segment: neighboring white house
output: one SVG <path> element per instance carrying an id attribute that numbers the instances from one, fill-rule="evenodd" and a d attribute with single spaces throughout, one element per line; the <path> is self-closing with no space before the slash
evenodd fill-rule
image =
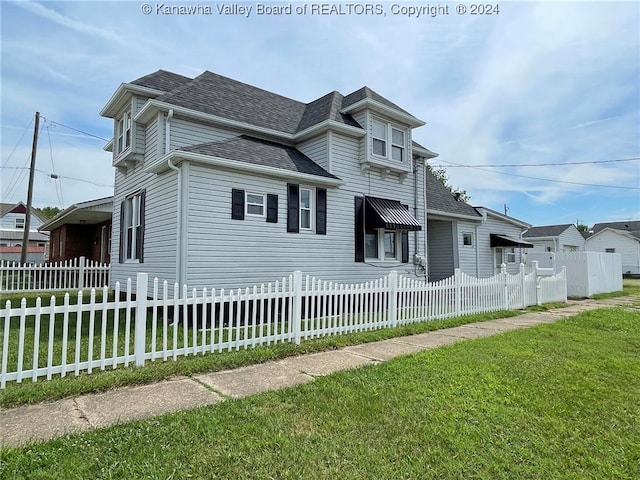
<path id="1" fill-rule="evenodd" d="M 501 264 L 506 263 L 509 273 L 517 273 L 522 257 L 523 248 L 532 248 L 532 244 L 522 239 L 522 234 L 530 225 L 522 221 L 501 214 L 485 207 L 474 207 L 460 200 L 460 196 L 451 192 L 431 173 L 427 171 L 427 236 L 429 279 L 433 281 L 448 277 L 453 274 L 455 268 L 459 268 L 468 275 L 479 277 L 489 277 L 498 272 Z"/>
<path id="2" fill-rule="evenodd" d="M 614 226 L 638 227 L 637 229 L 631 230 L 626 230 L 613 228 L 604 224 L 597 224 L 594 228 L 594 233 L 586 239 L 586 251 L 614 253 L 619 253 L 622 258 L 622 270 L 623 274 L 640 275 L 640 222 L 615 222 Z M 596 231 L 596 227 L 601 227 Z"/>
<path id="3" fill-rule="evenodd" d="M 0 260 L 15 261 L 19 262 L 21 258 L 27 209 L 23 201 L 16 204 L 0 203 Z M 30 225 L 28 239 L 27 262 L 33 262 L 40 263 L 46 260 L 46 255 L 49 239 L 49 235 L 38 231 L 38 229 L 46 219 L 37 209 L 31 208 Z"/>
<path id="4" fill-rule="evenodd" d="M 534 245 L 533 252 L 559 252 L 584 251 L 585 247 L 585 239 L 577 228 L 572 224 L 559 225 L 537 226 L 529 228 L 524 234 L 523 238 Z"/>
<path id="5" fill-rule="evenodd" d="M 131 82 L 120 85 L 100 114 L 114 120 L 114 138 L 104 148 L 113 152 L 115 175 L 111 282 L 121 282 L 141 271 L 162 279 L 195 287 L 241 287 L 274 280 L 297 269 L 324 279 L 357 282 L 380 278 L 395 268 L 405 275 L 424 277 L 426 270 L 425 160 L 437 155 L 412 141 L 413 130 L 425 123 L 365 86 L 347 96 L 334 91 L 306 104 L 207 71 L 193 79 L 161 70 Z"/>

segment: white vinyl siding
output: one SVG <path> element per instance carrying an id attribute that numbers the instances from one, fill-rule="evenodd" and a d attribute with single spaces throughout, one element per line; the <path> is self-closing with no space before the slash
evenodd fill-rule
<path id="1" fill-rule="evenodd" d="M 297 145 L 298 150 L 307 156 L 324 169 L 330 171 L 328 146 L 327 135 L 329 134 L 324 134 L 316 138 L 309 140 Z"/>
<path id="2" fill-rule="evenodd" d="M 640 239 L 623 234 L 620 234 L 610 230 L 606 230 L 599 233 L 587 239 L 585 247 L 587 251 L 605 252 L 609 249 L 615 249 L 615 253 L 621 254 L 622 273 L 640 274 Z"/>
<path id="3" fill-rule="evenodd" d="M 175 116 L 171 119 L 170 128 L 170 149 L 173 150 L 202 143 L 217 142 L 228 140 L 239 135 L 239 133 L 233 132 L 208 125 L 194 122 Z"/>

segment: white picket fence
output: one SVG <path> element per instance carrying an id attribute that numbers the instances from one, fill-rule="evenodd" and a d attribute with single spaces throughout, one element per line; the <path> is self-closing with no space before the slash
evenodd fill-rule
<path id="1" fill-rule="evenodd" d="M 86 304 L 80 291 L 75 302 L 66 293 L 60 306 L 53 295 L 45 306 L 39 297 L 31 308 L 24 299 L 16 309 L 8 301 L 0 313 L 0 388 L 5 388 L 7 382 L 30 379 L 35 383 L 39 377 L 63 376 L 133 364 L 140 367 L 147 361 L 176 359 L 181 356 L 236 350 L 284 342 L 300 343 L 304 339 L 363 331 L 484 312 L 523 308 L 532 304 L 566 300 L 566 277 L 564 272 L 550 276 L 542 276 L 534 269 L 527 274 L 522 264 L 517 275 L 509 275 L 503 265 L 502 273 L 490 278 L 477 279 L 456 271 L 454 276 L 434 283 L 399 276 L 395 271 L 378 280 L 354 286 L 323 281 L 297 272 L 274 283 L 231 291 L 210 289 L 191 290 L 174 285 L 171 293 L 168 283 L 155 280 L 150 285 L 148 275 L 142 272 L 137 275 L 135 292 L 129 279 L 122 300 L 118 283 L 112 293 L 104 286 L 100 300 L 93 289 Z"/>
<path id="2" fill-rule="evenodd" d="M 84 256 L 75 259 L 62 262 L 56 262 L 40 264 L 23 264 L 18 262 L 0 261 L 0 293 L 15 293 L 45 291 L 63 291 L 101 288 L 109 284 L 110 265 L 92 261 L 87 261 Z"/>

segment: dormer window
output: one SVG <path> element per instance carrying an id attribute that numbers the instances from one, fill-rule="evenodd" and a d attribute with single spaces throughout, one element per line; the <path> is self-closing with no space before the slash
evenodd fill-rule
<path id="1" fill-rule="evenodd" d="M 399 162 L 406 162 L 407 139 L 406 130 L 394 127 L 392 124 L 383 122 L 376 120 L 372 120 L 371 126 L 372 144 L 372 154 L 378 156 L 393 160 Z"/>
<path id="2" fill-rule="evenodd" d="M 125 111 L 122 116 L 118 121 L 117 128 L 117 154 L 121 154 L 131 146 L 131 132 L 132 126 L 131 111 Z"/>
<path id="3" fill-rule="evenodd" d="M 405 161 L 405 148 L 406 144 L 404 131 L 392 127 L 392 159 L 401 162 Z"/>

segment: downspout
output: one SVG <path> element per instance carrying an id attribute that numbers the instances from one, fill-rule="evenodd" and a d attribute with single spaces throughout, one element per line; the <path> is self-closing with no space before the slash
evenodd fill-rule
<path id="1" fill-rule="evenodd" d="M 418 175 L 418 165 L 417 161 L 414 161 L 414 167 L 413 171 L 414 175 L 414 216 L 417 220 L 418 216 L 417 193 Z M 414 273 L 417 277 L 419 266 L 416 264 L 418 252 L 418 235 L 417 230 L 414 230 L 414 249 L 415 253 L 413 259 L 414 269 Z"/>
<path id="2" fill-rule="evenodd" d="M 180 168 L 176 167 L 173 163 L 173 158 L 169 158 L 166 163 L 170 169 L 177 172 L 177 195 L 176 218 L 176 249 L 177 253 L 176 258 L 176 282 L 181 285 L 185 282 L 182 276 L 182 190 L 182 172 Z M 168 154 L 170 149 L 170 125 L 173 114 L 173 109 L 170 109 L 165 124 L 165 154 Z"/>
<path id="3" fill-rule="evenodd" d="M 474 242 L 475 246 L 476 268 L 476 277 L 480 279 L 480 267 L 479 246 L 479 224 L 475 224 L 475 235 Z"/>
<path id="4" fill-rule="evenodd" d="M 423 177 L 422 186 L 424 202 L 424 263 L 425 261 L 424 270 L 425 280 L 428 280 L 429 271 L 428 248 L 428 216 L 427 212 L 428 208 L 427 189 L 426 182 L 427 174 L 426 169 L 427 171 L 427 158 L 424 158 L 423 169 L 424 174 Z"/>

